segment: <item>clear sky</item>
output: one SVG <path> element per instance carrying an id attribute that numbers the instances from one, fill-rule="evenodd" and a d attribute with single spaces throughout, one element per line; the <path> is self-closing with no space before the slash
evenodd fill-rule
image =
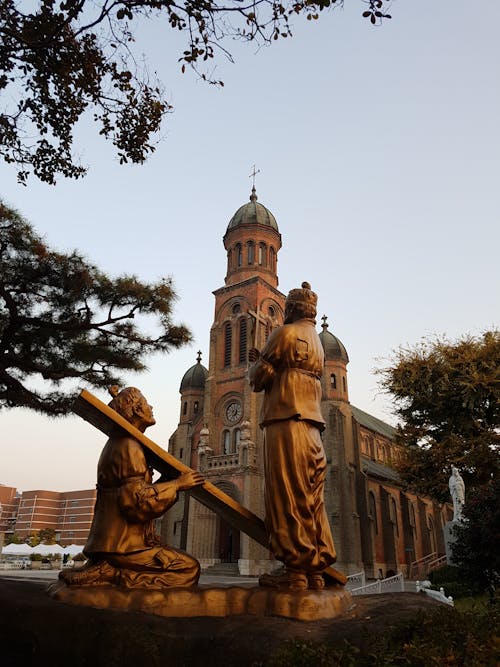
<path id="1" fill-rule="evenodd" d="M 157 23 L 139 28 L 138 43 L 164 82 L 174 113 L 167 117 L 157 151 L 145 166 L 119 166 L 111 148 L 92 129 L 90 119 L 80 123 L 76 148 L 90 171 L 82 181 L 60 181 L 55 188 L 30 179 L 27 188 L 17 185 L 14 169 L 0 164 L 0 198 L 17 209 L 59 250 L 77 249 L 110 274 L 134 273 L 145 281 L 172 274 L 179 297 L 174 318 L 189 325 L 195 338 L 193 345 L 163 357 L 150 357 L 148 372 L 128 379 L 143 390 L 155 409 L 157 424 L 147 434 L 165 447 L 180 415 L 179 382 L 201 348 L 206 366 L 214 303 L 212 291 L 224 285 L 226 258 L 221 238 L 234 211 L 249 199 L 252 165 L 261 170 L 256 179 L 258 199 L 274 213 L 284 240 L 277 269 L 283 293 L 307 280 L 319 296 L 319 315 L 328 314 L 330 329 L 344 342 L 350 357 L 348 377 L 351 403 L 392 423 L 391 403 L 379 394 L 373 370 L 396 348 L 438 333 L 453 338 L 499 326 L 500 284 L 499 256 L 500 96 L 499 0 L 478 0 L 473 6 L 463 0 L 393 2 L 390 21 L 375 29 L 361 16 L 362 2 L 345 0 L 345 9 L 326 13 L 317 22 L 295 19 L 294 37 L 258 50 L 251 45 L 228 44 L 236 59 L 236 65 L 219 59 L 215 75 L 226 83 L 222 90 L 205 84 L 190 73 L 181 76 L 177 59 L 183 45 L 179 37 Z M 76 416 L 54 420 L 19 410 L 1 411 L 0 483 L 19 488 L 63 490 L 92 488 L 97 460 L 106 437 Z"/>

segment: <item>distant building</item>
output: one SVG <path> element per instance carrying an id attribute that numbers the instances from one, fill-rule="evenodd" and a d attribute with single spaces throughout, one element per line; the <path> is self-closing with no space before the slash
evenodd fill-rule
<path id="1" fill-rule="evenodd" d="M 259 516 L 264 516 L 263 493 L 262 433 L 258 424 L 261 396 L 252 392 L 247 381 L 247 352 L 250 347 L 262 348 L 272 330 L 283 323 L 285 296 L 278 289 L 277 261 L 282 242 L 276 219 L 266 207 L 259 203 L 254 188 L 248 203 L 239 208 L 229 222 L 223 240 L 227 255 L 225 285 L 215 291 L 215 312 L 210 334 L 209 367 L 202 366 L 200 353 L 195 365 L 188 369 L 180 384 L 181 402 L 179 424 L 169 442 L 169 451 L 181 461 L 202 471 L 208 480 Z M 320 336 L 325 352 L 322 409 L 326 424 L 323 440 L 328 463 L 325 500 L 338 555 L 337 567 L 350 574 L 364 569 L 368 577 L 384 576 L 401 571 L 407 573 L 411 562 L 433 553 L 444 554 L 443 527 L 450 517 L 450 507 L 404 491 L 393 465 L 401 454 L 395 443 L 393 427 L 350 404 L 349 400 L 347 366 L 349 360 L 346 348 L 330 330 L 324 316 Z M 196 501 L 181 493 L 181 500 L 163 517 L 162 536 L 167 543 L 185 549 L 198 558 L 204 567 L 224 563 L 243 574 L 257 574 L 272 567 L 268 552 L 245 535 L 233 529 L 219 517 Z M 296 287 L 309 277 L 297 266 Z M 322 285 L 312 285 L 321 297 Z"/>
<path id="2" fill-rule="evenodd" d="M 56 536 L 56 541 L 65 546 L 72 544 L 79 544 L 84 545 L 87 539 L 92 521 L 96 496 L 96 489 L 62 492 L 42 490 L 34 490 L 18 493 L 15 488 L 0 485 L 0 533 L 7 535 L 15 533 L 21 538 L 25 538 L 41 529 L 54 529 Z"/>

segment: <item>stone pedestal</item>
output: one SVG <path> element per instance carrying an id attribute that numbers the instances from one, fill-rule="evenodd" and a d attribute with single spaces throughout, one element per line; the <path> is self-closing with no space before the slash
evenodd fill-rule
<path id="1" fill-rule="evenodd" d="M 457 541 L 454 532 L 454 528 L 461 525 L 460 521 L 453 520 L 446 523 L 443 529 L 444 536 L 445 550 L 448 565 L 457 565 L 453 561 L 452 554 L 452 550 L 453 544 Z"/>
<path id="2" fill-rule="evenodd" d="M 48 594 L 56 600 L 75 605 L 139 612 L 174 618 L 197 617 L 223 617 L 239 615 L 276 616 L 305 621 L 336 618 L 347 612 L 352 606 L 351 594 L 343 587 L 335 586 L 319 591 L 291 592 L 259 587 L 240 587 L 236 586 L 215 588 L 206 586 L 159 590 L 128 590 L 108 585 L 79 587 L 73 586 L 69 587 L 61 581 L 49 586 Z"/>

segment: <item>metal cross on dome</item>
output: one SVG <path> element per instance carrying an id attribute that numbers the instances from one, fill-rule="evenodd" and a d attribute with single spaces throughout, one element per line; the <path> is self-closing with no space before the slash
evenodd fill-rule
<path id="1" fill-rule="evenodd" d="M 260 174 L 260 169 L 256 170 L 255 167 L 255 163 L 253 166 L 253 170 L 249 177 L 253 178 L 253 189 L 255 189 L 255 177 L 259 172 Z"/>

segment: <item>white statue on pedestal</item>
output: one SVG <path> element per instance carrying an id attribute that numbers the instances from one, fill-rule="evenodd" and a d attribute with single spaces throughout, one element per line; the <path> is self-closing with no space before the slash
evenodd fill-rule
<path id="1" fill-rule="evenodd" d="M 454 465 L 451 468 L 452 473 L 449 479 L 449 486 L 450 492 L 453 502 L 453 506 L 454 512 L 453 521 L 462 521 L 462 511 L 465 500 L 465 484 L 458 470 Z"/>

